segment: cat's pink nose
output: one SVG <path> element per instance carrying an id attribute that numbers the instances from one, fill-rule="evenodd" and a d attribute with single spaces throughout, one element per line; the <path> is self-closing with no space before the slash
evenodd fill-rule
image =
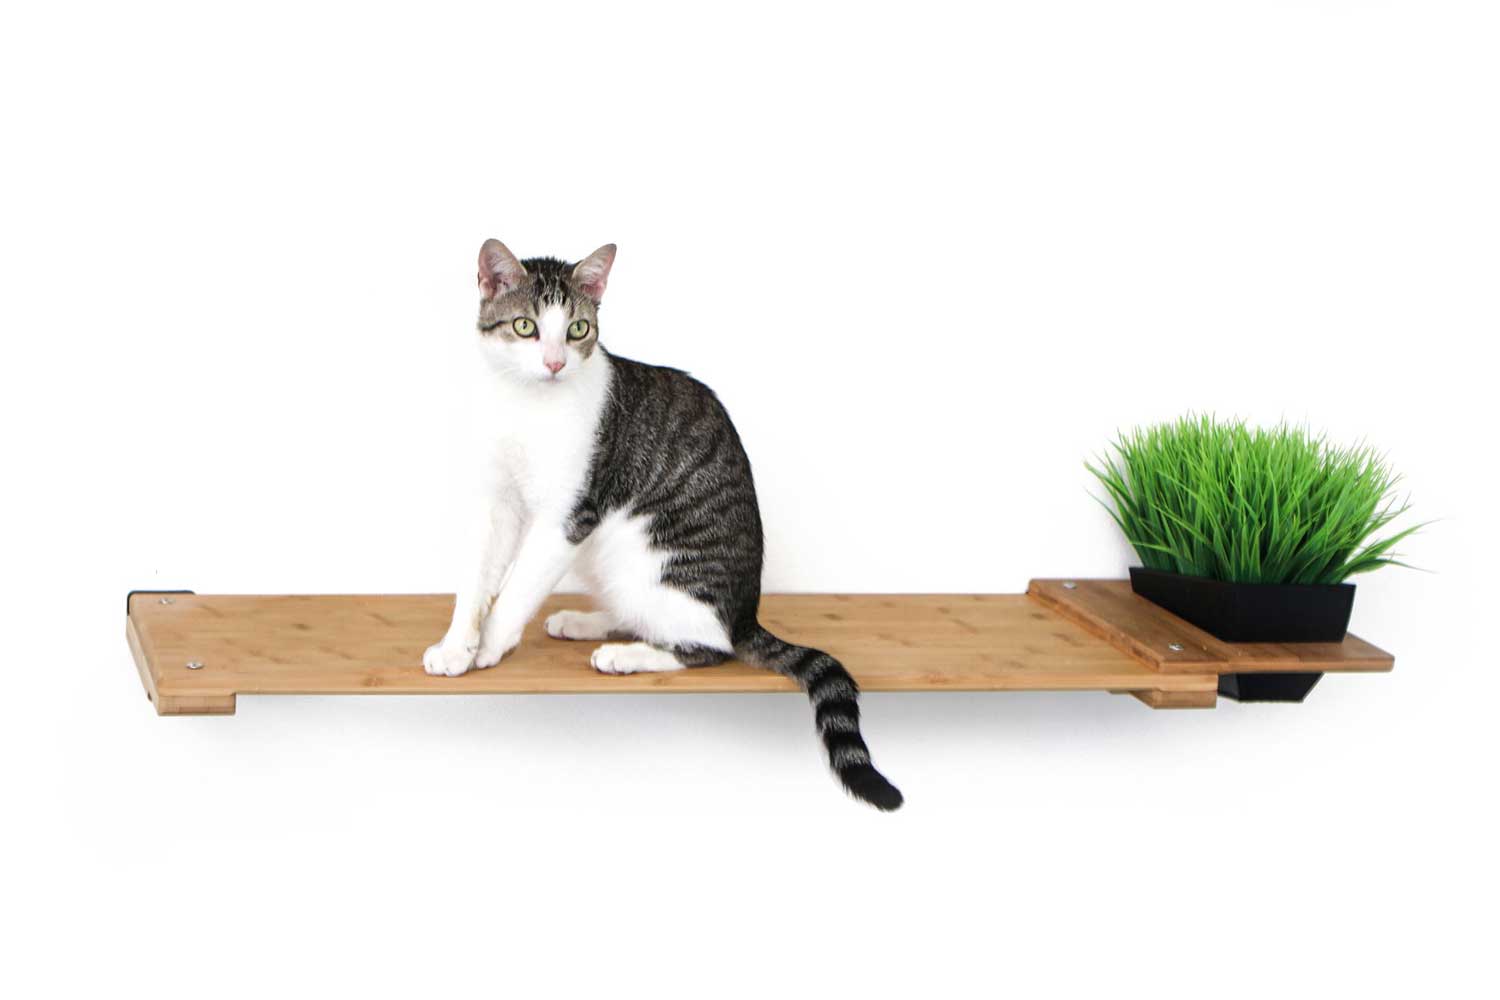
<path id="1" fill-rule="evenodd" d="M 548 361 L 544 362 L 545 366 L 551 373 L 555 375 L 565 367 L 566 360 L 558 360 L 556 361 Z"/>

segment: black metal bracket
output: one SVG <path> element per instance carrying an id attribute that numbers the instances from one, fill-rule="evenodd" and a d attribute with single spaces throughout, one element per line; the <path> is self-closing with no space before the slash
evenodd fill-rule
<path id="1" fill-rule="evenodd" d="M 126 601 L 127 607 L 127 617 L 129 613 L 131 599 L 138 594 L 167 595 L 177 594 L 192 595 L 196 593 L 195 591 L 182 589 L 169 589 L 165 590 L 152 588 L 154 589 L 148 589 L 132 590 L 127 595 Z"/>
<path id="2" fill-rule="evenodd" d="M 1320 672 L 1267 672 L 1230 674 L 1220 675 L 1218 693 L 1222 696 L 1241 702 L 1278 702 L 1301 703 L 1324 675 Z"/>

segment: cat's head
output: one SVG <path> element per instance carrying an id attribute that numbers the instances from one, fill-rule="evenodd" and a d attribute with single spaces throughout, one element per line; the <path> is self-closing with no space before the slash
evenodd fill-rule
<path id="1" fill-rule="evenodd" d="M 524 381 L 547 383 L 569 380 L 591 362 L 597 363 L 596 350 L 599 335 L 597 313 L 617 247 L 607 244 L 574 265 L 550 257 L 519 260 L 500 241 L 491 238 L 484 243 L 479 254 L 478 280 L 481 293 L 478 327 L 485 356 L 498 371 Z"/>

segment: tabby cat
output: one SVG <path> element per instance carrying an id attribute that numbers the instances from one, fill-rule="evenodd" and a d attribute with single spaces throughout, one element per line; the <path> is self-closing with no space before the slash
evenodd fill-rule
<path id="1" fill-rule="evenodd" d="M 825 652 L 785 642 L 757 622 L 763 552 L 762 526 L 748 458 L 725 409 L 710 389 L 684 372 L 616 357 L 601 346 L 598 312 L 617 248 L 607 244 L 574 265 L 548 257 L 520 260 L 493 238 L 480 248 L 478 335 L 490 371 L 487 424 L 494 430 L 485 460 L 489 477 L 476 574 L 459 590 L 450 630 L 423 658 L 427 673 L 450 676 L 493 666 L 518 645 L 525 626 L 569 567 L 580 571 L 601 611 L 558 611 L 544 625 L 553 638 L 601 641 L 590 657 L 595 670 L 618 674 L 712 666 L 733 657 L 792 678 L 809 694 L 831 766 L 849 793 L 886 811 L 900 807 L 902 794 L 874 768 L 859 728 L 856 683 L 840 663 Z"/>

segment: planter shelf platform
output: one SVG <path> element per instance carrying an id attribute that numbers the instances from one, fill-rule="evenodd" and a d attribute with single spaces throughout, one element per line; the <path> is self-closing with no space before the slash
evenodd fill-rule
<path id="1" fill-rule="evenodd" d="M 1126 580 L 1036 580 L 1025 595 L 765 595 L 760 621 L 789 641 L 824 649 L 843 661 L 865 691 L 1097 690 L 1133 694 L 1151 707 L 1213 707 L 1219 693 L 1245 700 L 1299 700 L 1323 672 L 1391 670 L 1392 657 L 1351 634 L 1342 643 L 1231 644 L 1220 641 L 1134 594 Z M 545 615 L 561 608 L 587 606 L 587 598 L 555 594 L 528 629 L 521 645 L 495 667 L 452 678 L 427 676 L 421 666 L 422 651 L 444 633 L 452 608 L 452 595 L 318 596 L 209 596 L 180 592 L 135 592 L 128 598 L 127 637 L 147 694 L 161 715 L 232 714 L 239 694 L 721 693 L 793 691 L 790 680 L 735 662 L 668 673 L 616 676 L 597 673 L 588 665 L 593 643 L 550 639 L 540 628 Z"/>

